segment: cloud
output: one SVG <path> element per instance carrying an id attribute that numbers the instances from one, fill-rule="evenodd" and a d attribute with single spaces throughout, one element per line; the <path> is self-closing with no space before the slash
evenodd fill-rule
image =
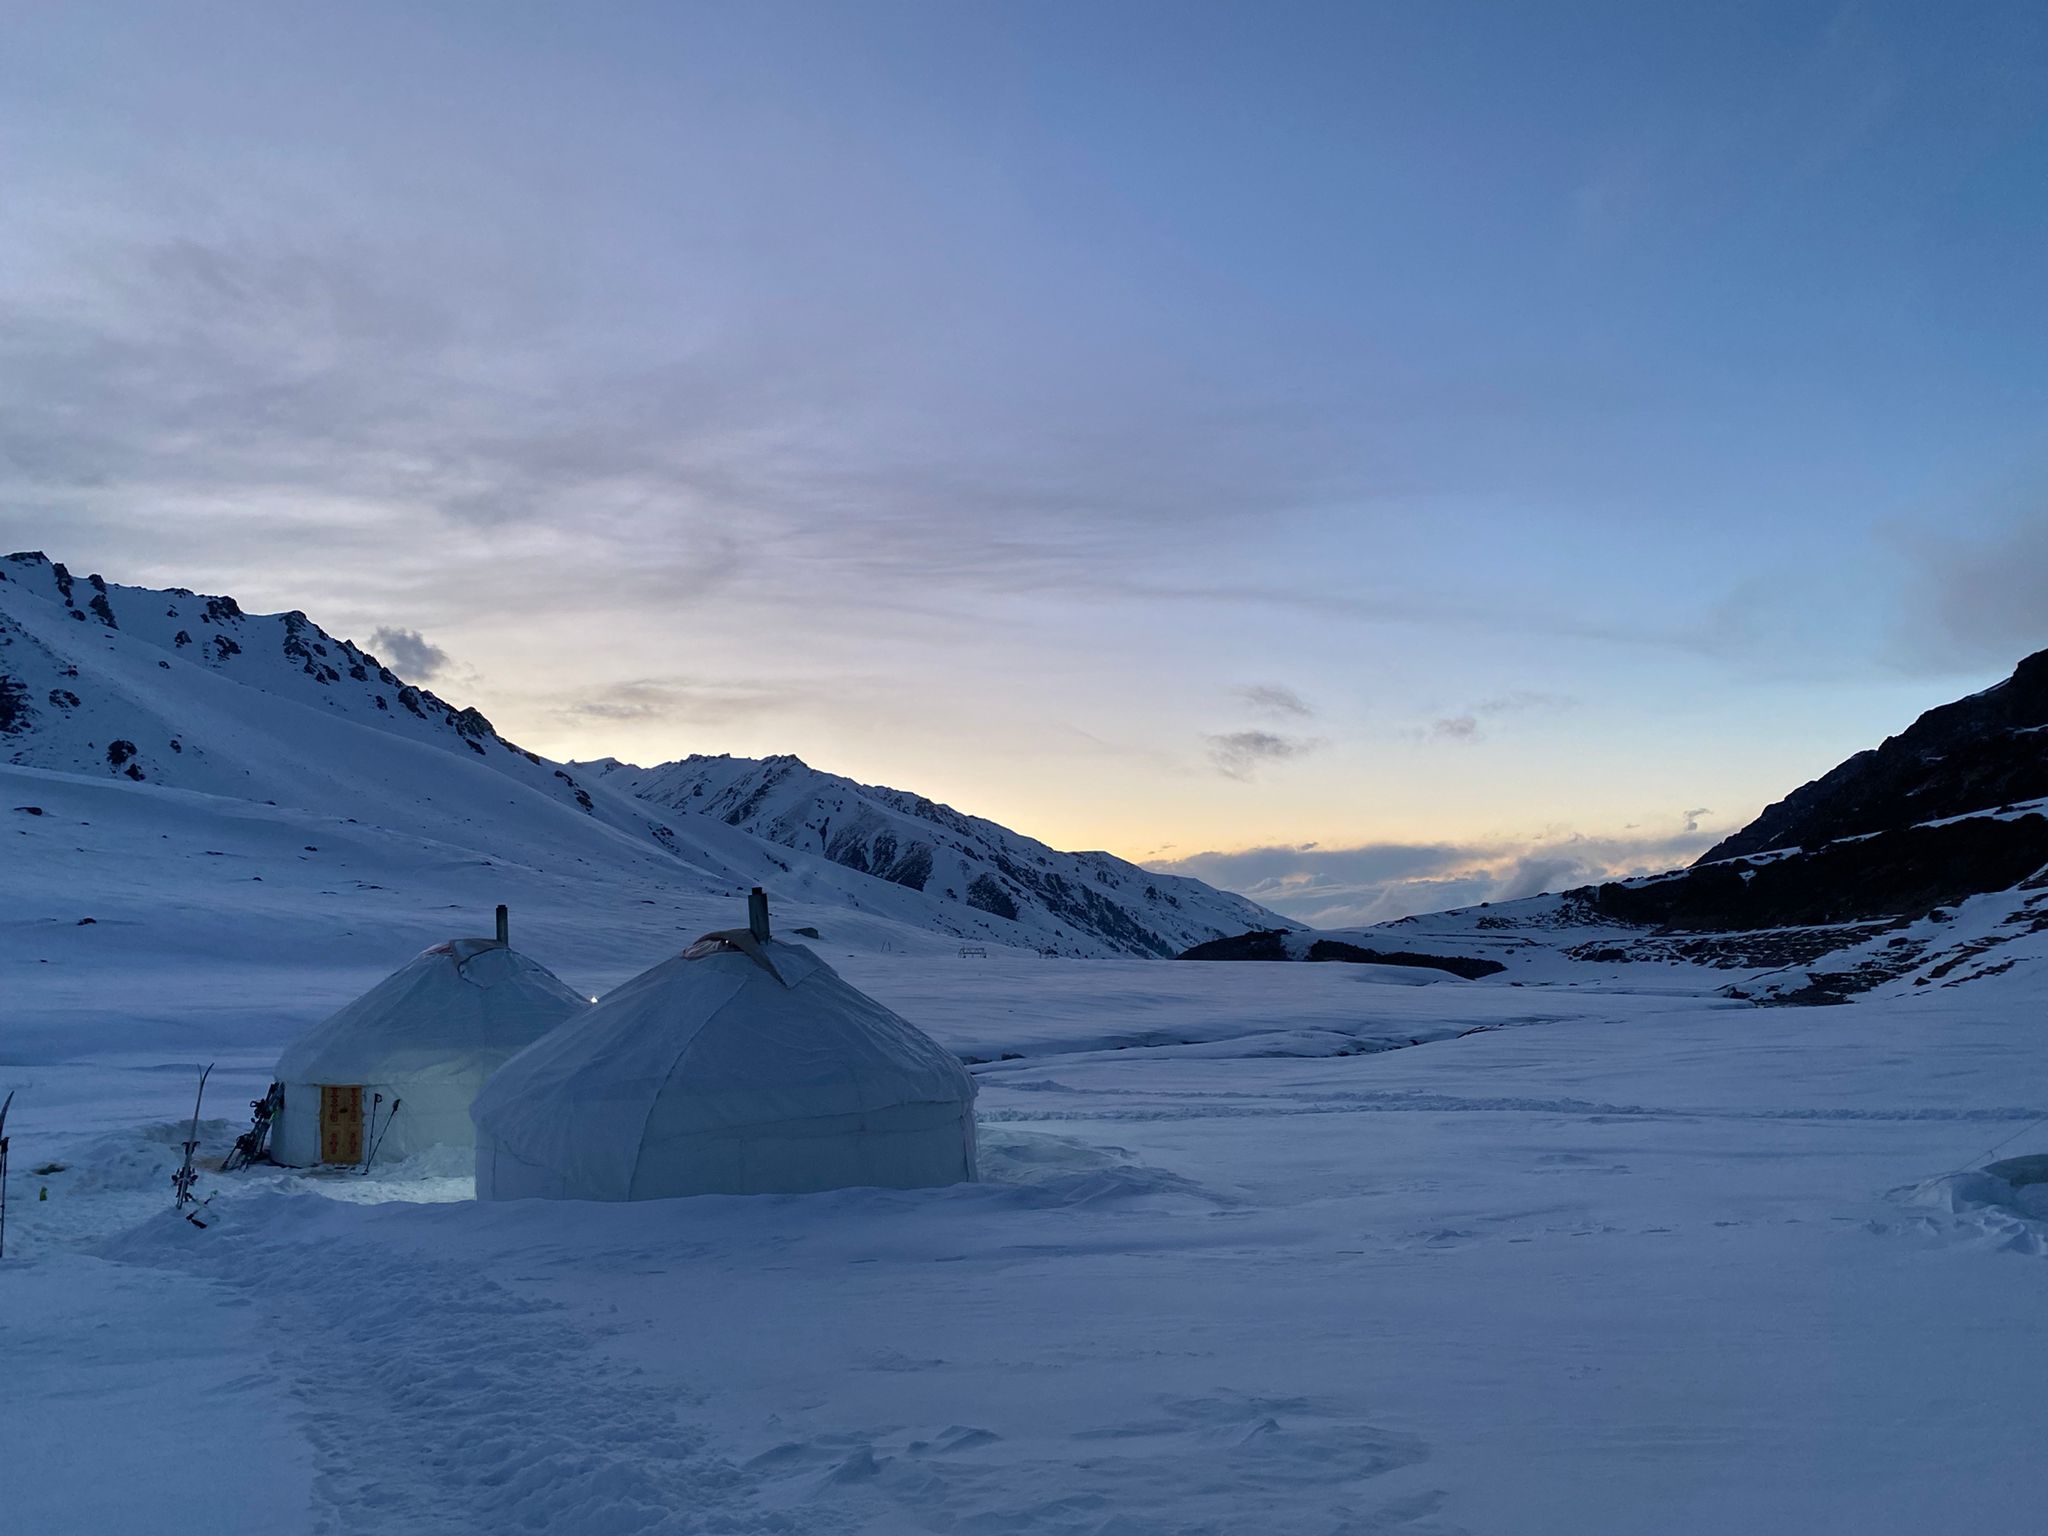
<path id="1" fill-rule="evenodd" d="M 1709 808 L 1701 807 L 1688 810 L 1682 813 L 1684 824 L 1683 830 L 1687 833 L 1693 833 L 1699 831 L 1699 819 L 1712 814 Z"/>
<path id="2" fill-rule="evenodd" d="M 1211 735 L 1206 738 L 1212 762 L 1219 772 L 1232 779 L 1249 780 L 1262 765 L 1294 758 L 1313 750 L 1319 743 L 1308 739 L 1287 737 L 1260 730 L 1248 730 L 1227 734 Z"/>
<path id="3" fill-rule="evenodd" d="M 1959 529 L 1909 536 L 1907 546 L 1914 574 L 1898 636 L 1908 664 L 1946 668 L 2005 667 L 2048 644 L 2048 511 L 2018 517 L 1974 539 Z"/>
<path id="4" fill-rule="evenodd" d="M 1278 683 L 1261 683 L 1244 686 L 1234 690 L 1236 695 L 1255 710 L 1274 716 L 1308 718 L 1315 712 L 1306 701 L 1292 689 Z"/>
<path id="5" fill-rule="evenodd" d="M 1166 873 L 1190 875 L 1241 894 L 1315 927 L 1352 927 L 1487 901 L 1506 901 L 1615 878 L 1659 872 L 1691 862 L 1717 838 L 1689 820 L 1683 831 L 1635 836 L 1592 836 L 1571 832 L 1553 833 L 1519 842 L 1463 843 L 1380 843 L 1338 848 L 1308 843 L 1200 853 L 1150 865 Z"/>
<path id="6" fill-rule="evenodd" d="M 632 680 L 588 689 L 559 701 L 559 714 L 570 722 L 657 722 L 673 725 L 714 725 L 750 718 L 792 705 L 798 696 L 791 689 L 770 683 L 708 682 L 696 679 L 658 678 Z"/>
<path id="7" fill-rule="evenodd" d="M 1463 713 L 1441 716 L 1431 722 L 1423 735 L 1432 739 L 1474 744 L 1487 738 L 1480 724 L 1482 719 L 1536 711 L 1560 711 L 1577 707 L 1578 700 L 1572 696 L 1531 690 L 1513 690 L 1479 701 Z"/>
<path id="8" fill-rule="evenodd" d="M 380 627 L 371 634 L 368 649 L 398 675 L 409 681 L 427 681 L 447 671 L 451 659 L 443 649 L 427 640 L 416 630 Z"/>
<path id="9" fill-rule="evenodd" d="M 1560 711 L 1576 708 L 1579 701 L 1575 696 L 1533 690 L 1511 690 L 1484 700 L 1472 707 L 1474 713 L 1487 716 L 1536 711 Z"/>

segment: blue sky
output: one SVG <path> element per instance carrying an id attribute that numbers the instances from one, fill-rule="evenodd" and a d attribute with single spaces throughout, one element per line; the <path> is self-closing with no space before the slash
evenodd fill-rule
<path id="1" fill-rule="evenodd" d="M 0 539 L 118 579 L 217 589 L 357 635 L 417 633 L 431 684 L 555 756 L 787 751 L 861 778 L 913 787 L 1068 846 L 1101 846 L 1238 884 L 1299 914 L 1337 922 L 1680 860 L 1796 784 L 2047 643 L 2048 9 L 1763 5 L 0 6 Z"/>

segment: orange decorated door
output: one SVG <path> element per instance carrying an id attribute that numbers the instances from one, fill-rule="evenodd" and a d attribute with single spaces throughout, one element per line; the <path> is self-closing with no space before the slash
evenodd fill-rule
<path id="1" fill-rule="evenodd" d="M 362 1087 L 358 1085 L 322 1085 L 320 1129 L 322 1161 L 326 1163 L 359 1163 L 363 1152 Z"/>

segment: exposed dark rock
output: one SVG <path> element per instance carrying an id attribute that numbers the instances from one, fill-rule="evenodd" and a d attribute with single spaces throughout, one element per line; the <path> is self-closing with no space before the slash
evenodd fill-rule
<path id="1" fill-rule="evenodd" d="M 1474 957 L 1430 955 L 1409 950 L 1383 951 L 1336 940 L 1317 939 L 1309 947 L 1304 958 L 1312 962 L 1365 963 L 1434 969 L 1471 980 L 1498 973 L 1506 968 L 1498 962 Z M 1197 961 L 1256 961 L 1281 962 L 1289 960 L 1286 930 L 1259 930 L 1198 944 L 1179 955 L 1178 959 Z"/>
<path id="2" fill-rule="evenodd" d="M 1015 920 L 1019 911 L 1014 900 L 998 881 L 985 874 L 978 877 L 969 885 L 965 900 L 968 905 L 982 911 L 1010 920 Z"/>
<path id="3" fill-rule="evenodd" d="M 23 681 L 0 674 L 0 734 L 10 734 L 25 730 L 33 715 L 27 701 L 29 688 Z"/>
<path id="4" fill-rule="evenodd" d="M 2023 659 L 2009 679 L 1986 691 L 1926 712 L 1903 733 L 1855 756 L 1766 809 L 1757 819 L 1704 854 L 1701 864 L 1779 848 L 1813 848 L 1833 840 L 2048 797 L 2048 719 L 2048 650 Z"/>
<path id="5" fill-rule="evenodd" d="M 1437 956 L 1411 951 L 1382 951 L 1334 940 L 1320 939 L 1312 943 L 1307 953 L 1307 959 L 1312 962 L 1337 961 L 1442 970 L 1469 980 L 1499 973 L 1507 968 L 1499 962 L 1477 957 Z"/>
<path id="6" fill-rule="evenodd" d="M 1755 863 L 1743 859 L 1695 867 L 1678 876 L 1633 886 L 1610 884 L 1597 888 L 1597 910 L 1612 919 L 1689 931 L 1759 930 L 1917 917 L 1980 893 L 2010 888 L 2048 865 L 2048 817 L 2029 815 L 2011 819 L 1974 817 L 1937 826 L 1915 826 L 1828 844 L 1807 853 Z"/>

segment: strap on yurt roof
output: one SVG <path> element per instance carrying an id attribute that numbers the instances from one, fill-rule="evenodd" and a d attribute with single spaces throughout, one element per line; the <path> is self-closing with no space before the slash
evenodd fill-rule
<path id="1" fill-rule="evenodd" d="M 702 935 L 684 951 L 683 958 L 690 960 L 702 959 L 717 953 L 733 952 L 744 953 L 786 989 L 805 978 L 801 974 L 793 980 L 785 978 L 765 951 L 771 935 L 766 893 L 762 887 L 756 886 L 749 893 L 748 928 L 716 931 Z"/>
<path id="2" fill-rule="evenodd" d="M 734 952 L 745 954 L 782 985 L 789 986 L 752 932 L 746 928 L 710 932 L 701 936 L 683 952 L 683 958 L 692 960 L 701 959 L 717 953 Z"/>

